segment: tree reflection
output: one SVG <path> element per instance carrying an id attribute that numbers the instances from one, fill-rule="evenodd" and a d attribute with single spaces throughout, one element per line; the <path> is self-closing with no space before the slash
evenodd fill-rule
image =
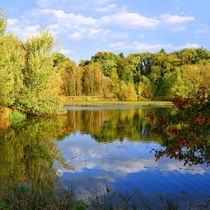
<path id="1" fill-rule="evenodd" d="M 134 140 L 139 141 L 140 139 L 149 140 L 153 139 L 160 140 L 155 133 L 151 133 L 149 117 L 152 114 L 156 116 L 160 109 L 130 109 L 128 110 L 81 110 L 69 111 L 67 115 L 68 115 L 68 126 L 74 131 L 79 131 L 82 133 L 87 133 L 91 135 L 96 141 L 101 142 L 111 142 L 115 140 L 123 140 L 126 136 L 130 140 Z"/>
<path id="2" fill-rule="evenodd" d="M 63 169 L 69 167 L 55 143 L 55 141 L 61 140 L 68 136 L 77 132 L 90 134 L 98 143 L 112 142 L 116 140 L 122 141 L 125 139 L 135 141 L 150 141 L 152 140 L 164 145 L 166 148 L 160 151 L 156 151 L 155 156 L 157 160 L 162 156 L 183 160 L 187 163 L 194 164 L 209 162 L 209 122 L 206 114 L 203 116 L 203 110 L 207 110 L 207 103 L 203 102 L 202 107 L 200 103 L 199 113 L 194 113 L 195 106 L 190 106 L 186 103 L 183 108 L 176 112 L 172 109 L 159 108 L 153 109 L 104 110 L 75 110 L 67 112 L 67 115 L 58 118 L 30 120 L 27 122 L 0 132 L 0 147 L 1 151 L 0 160 L 0 181 L 1 186 L 17 185 L 21 183 L 25 183 L 36 188 L 41 188 L 48 189 L 59 185 L 55 167 L 55 164 L 62 164 Z M 185 103 L 178 100 L 176 103 Z"/>
<path id="3" fill-rule="evenodd" d="M 194 165 L 207 163 L 205 164 L 209 165 L 210 161 L 210 95 L 207 94 L 205 89 L 201 88 L 198 92 L 197 97 L 193 99 L 188 99 L 178 98 L 174 100 L 174 103 L 178 109 L 173 115 L 164 115 L 159 114 L 154 125 L 154 132 L 161 134 L 165 148 L 165 149 L 159 151 L 155 151 L 155 156 L 157 160 L 164 156 L 180 160 L 184 160 L 185 164 Z M 151 116 L 151 119 L 154 119 L 154 116 Z"/>
<path id="4" fill-rule="evenodd" d="M 56 161 L 65 167 L 69 167 L 65 162 L 60 150 L 58 148 L 54 143 L 55 139 L 56 140 L 63 137 L 63 132 L 61 133 L 64 123 L 65 119 L 47 119 L 43 120 L 34 120 L 10 129 L 5 133 L 1 133 L 0 140 L 0 148 L 1 152 L 0 159 L 0 187 L 16 186 L 24 183 L 32 187 L 43 189 L 50 189 L 58 184 L 56 173 L 56 171 L 53 166 Z"/>
<path id="5" fill-rule="evenodd" d="M 111 142 L 117 139 L 122 141 L 126 137 L 131 140 L 135 140 L 146 139 L 150 140 L 151 138 L 161 140 L 153 133 L 151 133 L 149 117 L 152 114 L 156 115 L 159 110 L 149 110 L 132 109 L 128 110 L 95 110 L 87 111 L 81 110 L 68 112 L 66 116 L 61 116 L 58 118 L 42 119 L 30 120 L 15 127 L 10 127 L 9 129 L 0 131 L 0 148 L 1 152 L 0 159 L 0 185 L 2 186 L 17 185 L 21 183 L 25 183 L 36 188 L 42 188 L 46 189 L 54 186 L 58 184 L 55 167 L 55 163 L 62 164 L 64 168 L 68 166 L 63 157 L 58 147 L 56 146 L 55 141 L 61 140 L 65 137 L 78 131 L 90 134 L 97 142 Z"/>

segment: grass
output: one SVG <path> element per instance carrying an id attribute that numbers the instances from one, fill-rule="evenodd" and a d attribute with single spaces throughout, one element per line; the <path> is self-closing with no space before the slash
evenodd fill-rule
<path id="1" fill-rule="evenodd" d="M 23 121 L 26 120 L 26 114 L 16 111 L 11 110 L 9 114 L 9 123 L 11 124 L 15 124 Z"/>
<path id="2" fill-rule="evenodd" d="M 1 191 L 0 196 L 0 209 L 3 210 L 8 210 L 33 209 L 50 209 L 54 210 L 67 209 L 72 209 L 76 206 L 77 208 L 78 204 L 75 197 L 73 192 L 72 191 L 68 191 L 62 190 L 63 191 L 47 190 L 37 190 L 30 187 L 26 185 L 20 185 L 22 186 L 15 187 L 11 187 L 6 191 Z"/>
<path id="3" fill-rule="evenodd" d="M 159 106 L 157 107 L 164 106 L 171 106 L 174 104 L 170 101 L 166 101 L 162 100 L 154 101 L 141 100 L 137 101 L 118 101 L 114 99 L 103 99 L 102 97 L 94 96 L 66 96 L 60 99 L 62 100 L 62 101 L 65 106 L 120 106 Z"/>
<path id="4" fill-rule="evenodd" d="M 65 106 L 147 106 L 154 106 L 158 107 L 165 106 L 173 106 L 173 103 L 169 101 L 70 101 L 67 103 L 66 101 Z"/>
<path id="5" fill-rule="evenodd" d="M 0 210 L 7 210 L 32 209 L 36 210 L 40 209 L 53 210 L 64 210 L 68 209 L 75 210 L 90 210 L 88 209 L 97 210 L 141 210 L 157 210 L 162 209 L 167 210 L 192 209 L 209 209 L 210 205 L 210 200 L 205 205 L 199 206 L 193 206 L 189 201 L 185 200 L 180 202 L 166 198 L 159 198 L 158 205 L 153 203 L 153 201 L 148 198 L 143 197 L 141 193 L 133 194 L 129 196 L 113 192 L 104 192 L 105 195 L 99 194 L 97 190 L 87 190 L 82 193 L 83 199 L 79 201 L 76 196 L 75 191 L 71 190 L 36 190 L 26 185 L 19 185 L 21 186 L 11 188 L 5 192 L 0 191 Z"/>

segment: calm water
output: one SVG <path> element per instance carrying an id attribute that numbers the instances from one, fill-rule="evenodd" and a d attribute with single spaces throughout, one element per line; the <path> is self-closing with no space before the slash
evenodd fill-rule
<path id="1" fill-rule="evenodd" d="M 32 120 L 5 131 L 0 131 L 0 179 L 1 185 L 17 184 L 26 183 L 36 187 L 47 188 L 51 187 L 59 182 L 63 187 L 76 190 L 79 197 L 84 191 L 97 189 L 97 192 L 102 195 L 108 189 L 112 192 L 117 192 L 130 195 L 133 193 L 140 193 L 153 201 L 161 196 L 166 197 L 173 198 L 181 196 L 190 200 L 198 202 L 210 196 L 210 169 L 206 163 L 188 166 L 188 164 L 184 166 L 184 160 L 178 160 L 173 158 L 163 157 L 157 161 L 155 157 L 155 151 L 164 150 L 163 143 L 163 137 L 153 129 L 151 122 L 151 115 L 155 116 L 166 113 L 169 115 L 175 110 L 164 108 L 144 109 L 140 107 L 132 108 L 128 107 L 108 108 L 80 108 L 68 107 L 68 111 L 67 115 L 54 119 Z"/>

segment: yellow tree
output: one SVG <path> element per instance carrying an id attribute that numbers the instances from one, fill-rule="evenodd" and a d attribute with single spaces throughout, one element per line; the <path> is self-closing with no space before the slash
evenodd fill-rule
<path id="1" fill-rule="evenodd" d="M 105 77 L 102 71 L 102 67 L 100 64 L 96 63 L 92 64 L 90 64 L 84 67 L 84 72 L 83 76 L 84 80 L 84 91 L 86 95 L 97 96 L 103 96 L 103 89 L 105 82 Z"/>

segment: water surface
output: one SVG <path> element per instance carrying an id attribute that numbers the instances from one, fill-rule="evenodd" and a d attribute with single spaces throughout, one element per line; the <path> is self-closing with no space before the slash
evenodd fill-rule
<path id="1" fill-rule="evenodd" d="M 154 201 L 161 196 L 166 197 L 173 198 L 181 196 L 193 202 L 206 199 L 210 194 L 210 170 L 206 163 L 192 165 L 185 164 L 184 160 L 165 157 L 156 160 L 155 151 L 160 151 L 165 148 L 163 145 L 164 138 L 161 134 L 154 131 L 151 116 L 157 116 L 160 114 L 165 114 L 169 115 L 175 111 L 169 108 L 156 108 L 126 107 L 99 107 L 95 108 L 69 107 L 67 115 L 54 119 L 32 120 L 11 128 L 8 130 L 0 133 L 0 147 L 1 151 L 0 160 L 0 180 L 4 185 L 25 183 L 46 189 L 56 185 L 58 180 L 63 187 L 76 190 L 79 196 L 87 190 L 92 190 L 96 189 L 99 194 L 103 195 L 108 190 L 129 195 L 133 193 L 140 193 Z"/>

